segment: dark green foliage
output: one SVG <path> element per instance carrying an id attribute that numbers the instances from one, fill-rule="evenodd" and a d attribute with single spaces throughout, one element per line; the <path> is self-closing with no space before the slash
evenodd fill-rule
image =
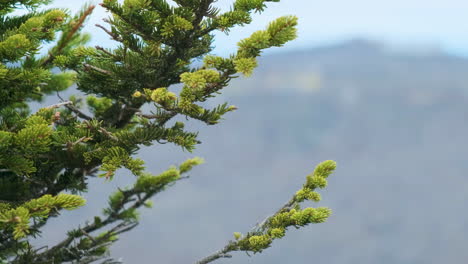
<path id="1" fill-rule="evenodd" d="M 61 117 L 53 110 L 59 106 L 43 110 L 28 117 L 29 111 L 26 103 L 31 100 L 39 100 L 45 95 L 68 88 L 74 82 L 75 72 L 52 73 L 54 56 L 65 55 L 72 49 L 86 41 L 87 37 L 77 32 L 94 7 L 85 7 L 82 13 L 71 17 L 65 10 L 55 9 L 36 11 L 37 6 L 51 1 L 1 1 L 0 7 L 0 158 L 0 262 L 10 260 L 17 256 L 25 261 L 31 260 L 26 256 L 30 246 L 25 237 L 39 235 L 39 229 L 49 217 L 56 216 L 61 209 L 73 209 L 84 205 L 84 199 L 76 195 L 60 194 L 51 187 L 66 189 L 74 187 L 71 183 L 60 183 L 56 178 L 64 167 L 62 152 L 54 140 L 61 130 L 58 126 Z M 60 32 L 60 38 L 46 56 L 38 56 L 41 45 L 53 41 Z M 15 16 L 9 14 L 16 8 L 21 6 L 31 9 L 27 15 Z M 25 258 L 19 257 L 24 253 Z"/>
<path id="2" fill-rule="evenodd" d="M 226 58 L 210 55 L 215 31 L 229 32 L 231 27 L 251 23 L 251 13 L 264 11 L 267 0 L 236 0 L 230 11 L 223 13 L 212 5 L 214 0 L 178 0 L 174 6 L 163 0 L 104 0 L 101 5 L 111 13 L 106 26 L 98 25 L 110 38 L 119 43 L 115 49 L 83 46 L 89 37 L 79 33 L 80 28 L 95 7 L 86 5 L 81 13 L 73 17 L 62 10 L 55 9 L 38 12 L 34 9 L 48 1 L 3 1 L 0 6 L 0 80 L 0 260 L 15 263 L 60 263 L 70 261 L 88 263 L 106 256 L 110 244 L 117 240 L 118 235 L 135 227 L 138 223 L 138 210 L 141 206 L 150 207 L 150 198 L 182 179 L 195 166 L 204 162 L 199 158 L 190 159 L 157 175 L 145 171 L 144 161 L 133 157 L 141 146 L 170 142 L 190 152 L 200 143 L 197 139 L 197 132 L 185 131 L 183 122 L 168 123 L 176 116 L 182 116 L 212 125 L 219 123 L 226 113 L 238 109 L 225 103 L 206 110 L 201 103 L 216 95 L 240 74 L 250 76 L 257 65 L 256 59 L 264 49 L 281 46 L 296 37 L 297 18 L 293 16 L 282 17 L 270 23 L 268 27 L 239 42 L 237 51 Z M 99 176 L 111 180 L 121 168 L 128 169 L 136 178 L 134 184 L 125 189 L 118 189 L 109 199 L 109 206 L 103 210 L 103 215 L 72 231 L 58 245 L 36 250 L 31 247 L 27 238 L 36 236 L 50 217 L 58 216 L 60 209 L 73 209 L 83 205 L 84 201 L 80 196 L 62 193 L 66 191 L 76 193 L 86 191 L 88 177 Z M 296 208 L 286 208 L 269 220 L 267 227 L 238 240 L 232 249 L 258 252 L 269 246 L 274 239 L 282 237 L 287 227 L 323 222 L 329 215 L 327 209 L 299 209 L 298 204 L 305 200 L 320 200 L 319 196 L 312 190 L 326 186 L 325 179 L 335 167 L 321 165 L 291 202 Z M 39 100 L 45 95 L 66 89 L 74 82 L 87 97 L 85 101 L 92 115 L 85 114 L 82 98 L 74 97 L 42 109 L 30 115 L 26 104 L 31 100 Z M 25 16 L 6 16 L 18 5 L 28 6 L 32 11 Z M 41 45 L 55 40 L 60 31 L 60 37 L 45 57 L 38 56 Z M 141 107 L 145 104 L 151 106 L 151 113 L 144 113 Z M 195 67 L 193 61 L 203 59 L 203 66 Z M 183 85 L 178 95 L 174 91 L 174 85 Z M 51 69 L 57 66 L 63 70 L 59 73 L 52 73 Z"/>

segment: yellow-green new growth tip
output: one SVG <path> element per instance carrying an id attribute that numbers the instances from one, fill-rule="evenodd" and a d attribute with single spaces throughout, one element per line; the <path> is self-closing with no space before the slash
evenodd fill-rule
<path id="1" fill-rule="evenodd" d="M 305 187 L 311 189 L 321 188 L 322 189 L 326 187 L 328 183 L 326 179 L 324 177 L 318 176 L 308 176 L 306 180 L 306 182 Z"/>
<path id="2" fill-rule="evenodd" d="M 34 199 L 18 207 L 13 209 L 3 206 L 3 208 L 0 212 L 0 222 L 13 229 L 14 238 L 18 240 L 26 236 L 29 232 L 29 223 L 31 218 L 36 219 L 44 219 L 50 216 L 51 212 L 55 212 L 61 209 L 65 209 L 70 210 L 75 209 L 84 205 L 86 201 L 81 197 L 76 195 L 66 194 L 58 194 L 57 196 L 45 195 L 37 199 Z"/>
<path id="3" fill-rule="evenodd" d="M 204 159 L 203 159 L 199 157 L 194 157 L 196 158 L 189 159 L 184 162 L 179 166 L 180 172 L 181 174 L 190 171 L 194 166 L 199 165 L 204 163 Z"/>
<path id="4" fill-rule="evenodd" d="M 274 228 L 270 230 L 270 234 L 273 239 L 281 238 L 285 236 L 285 229 L 283 228 Z"/>
<path id="5" fill-rule="evenodd" d="M 187 86 L 195 90 L 195 92 L 198 90 L 202 90 L 205 88 L 206 84 L 216 82 L 220 80 L 220 76 L 218 71 L 210 69 L 206 69 L 204 70 L 199 70 L 195 72 L 186 72 L 180 75 L 181 81 L 182 82 Z"/>
<path id="6" fill-rule="evenodd" d="M 262 50 L 267 48 L 274 47 L 279 47 L 283 45 L 289 41 L 294 40 L 297 36 L 297 17 L 293 16 L 283 16 L 270 23 L 266 30 L 260 30 L 255 32 L 249 37 L 240 41 L 238 44 L 239 50 L 238 48 L 237 58 L 244 58 L 255 57 L 259 56 Z"/>
<path id="7" fill-rule="evenodd" d="M 295 198 L 296 202 L 301 202 L 305 200 L 311 200 L 317 202 L 321 200 L 321 197 L 319 193 L 315 192 L 308 188 L 303 188 L 296 192 L 296 194 Z"/>
<path id="8" fill-rule="evenodd" d="M 257 62 L 256 58 L 251 58 L 241 58 L 235 59 L 233 63 L 234 63 L 236 71 L 241 73 L 245 75 L 243 76 L 250 77 L 253 72 L 253 71 L 257 66 Z"/>
<path id="9" fill-rule="evenodd" d="M 242 237 L 242 234 L 239 232 L 234 232 L 234 234 L 233 234 L 235 239 L 238 240 Z"/>
<path id="10" fill-rule="evenodd" d="M 162 105 L 163 106 L 167 106 L 171 104 L 172 103 L 174 103 L 177 98 L 177 97 L 173 92 L 169 92 L 167 89 L 167 88 L 162 87 L 164 88 L 159 88 L 154 90 L 151 94 L 151 99 L 155 102 Z"/>
<path id="11" fill-rule="evenodd" d="M 313 173 L 316 176 L 320 176 L 326 178 L 332 173 L 333 173 L 337 166 L 336 162 L 332 160 L 328 160 L 318 164 Z"/>
<path id="12" fill-rule="evenodd" d="M 265 249 L 269 247 L 272 242 L 272 239 L 267 235 L 260 235 L 262 236 L 255 235 L 257 236 L 252 236 L 248 239 L 249 245 L 249 250 L 253 251 L 254 252 L 260 252 Z"/>
<path id="13" fill-rule="evenodd" d="M 307 176 L 306 184 L 303 186 L 306 188 L 312 189 L 313 190 L 317 188 L 324 188 L 327 186 L 327 182 L 326 178 L 328 178 L 331 173 L 333 173 L 337 166 L 336 162 L 331 160 L 327 160 L 317 165 L 313 172 Z"/>

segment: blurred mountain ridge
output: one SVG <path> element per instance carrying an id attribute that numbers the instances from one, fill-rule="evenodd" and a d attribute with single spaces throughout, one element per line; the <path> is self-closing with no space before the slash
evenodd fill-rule
<path id="1" fill-rule="evenodd" d="M 252 78 L 241 78 L 235 81 L 232 86 L 227 92 L 252 94 L 266 90 L 274 90 L 281 94 L 300 92 L 315 92 L 325 87 L 334 94 L 349 93 L 349 90 L 357 89 L 362 93 L 385 93 L 400 94 L 416 90 L 423 90 L 429 93 L 437 92 L 444 86 L 448 90 L 466 90 L 468 59 L 439 52 L 427 53 L 423 56 L 416 53 L 399 52 L 388 48 L 383 44 L 376 42 L 359 39 L 330 46 L 320 47 L 264 56 L 259 60 L 259 65 Z"/>

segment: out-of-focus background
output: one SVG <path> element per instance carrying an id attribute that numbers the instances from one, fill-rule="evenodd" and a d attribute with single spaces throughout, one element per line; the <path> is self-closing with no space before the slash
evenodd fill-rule
<path id="1" fill-rule="evenodd" d="M 468 57 L 468 2 L 463 0 L 325 1 L 292 0 L 274 3 L 249 26 L 235 30 L 228 36 L 218 33 L 215 54 L 228 55 L 235 47 L 236 42 L 281 15 L 294 14 L 300 18 L 299 38 L 282 48 L 266 52 L 253 76 L 237 80 L 212 103 L 227 101 L 238 106 L 240 110 L 229 114 L 220 125 L 209 127 L 192 122 L 190 128 L 200 131 L 201 145 L 191 154 L 171 145 L 159 145 L 144 149 L 140 154 L 147 162 L 148 170 L 155 173 L 194 155 L 204 157 L 208 163 L 192 171 L 190 179 L 181 182 L 154 198 L 154 209 L 143 209 L 140 226 L 122 237 L 112 248 L 112 257 L 128 263 L 191 263 L 224 246 L 234 232 L 245 232 L 279 207 L 299 188 L 318 162 L 329 159 L 337 160 L 339 166 L 322 195 L 324 199 L 317 206 L 329 206 L 335 211 L 327 223 L 289 231 L 285 238 L 274 242 L 271 248 L 261 254 L 250 257 L 240 253 L 216 263 L 253 263 L 396 264 L 465 263 L 468 259 L 468 216 L 465 211 L 468 200 Z M 111 192 L 118 186 L 124 187 L 134 179 L 125 171 L 121 171 L 112 183 L 99 179 L 91 180 L 87 207 L 65 214 L 49 223 L 37 245 L 52 244 L 61 239 L 65 232 L 100 212 Z M 94 27 L 106 14 L 99 6 L 86 30 L 94 35 L 92 43 L 108 47 L 115 45 L 107 36 Z M 54 6 L 78 10 L 81 1 L 56 0 Z M 232 1 L 220 0 L 217 5 L 227 11 Z M 55 98 L 48 98 L 44 104 L 54 102 Z"/>

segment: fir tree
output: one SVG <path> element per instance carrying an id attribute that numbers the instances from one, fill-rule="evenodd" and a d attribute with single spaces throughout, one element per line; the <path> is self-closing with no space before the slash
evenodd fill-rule
<path id="1" fill-rule="evenodd" d="M 203 102 L 217 95 L 234 77 L 251 75 L 263 50 L 282 46 L 296 37 L 297 17 L 285 16 L 272 21 L 266 29 L 257 31 L 238 43 L 238 50 L 226 58 L 210 54 L 215 31 L 229 32 L 233 27 L 250 24 L 252 12 L 261 12 L 266 8 L 267 0 L 236 0 L 229 12 L 222 12 L 213 6 L 214 0 L 176 0 L 174 6 L 164 0 L 104 0 L 101 5 L 112 13 L 105 21 L 108 25 L 97 25 L 113 40 L 120 44 L 114 49 L 85 46 L 89 36 L 80 33 L 80 28 L 95 7 L 85 6 L 82 12 L 72 17 L 66 10 L 52 9 L 39 11 L 38 7 L 51 2 L 47 0 L 7 0 L 0 4 L 0 263 L 61 263 L 68 262 L 87 263 L 106 258 L 109 252 L 109 246 L 117 240 L 119 234 L 133 229 L 138 223 L 138 209 L 151 206 L 151 198 L 181 180 L 195 166 L 204 162 L 201 158 L 190 159 L 157 175 L 146 171 L 144 161 L 134 157 L 140 147 L 169 142 L 191 152 L 199 143 L 196 132 L 185 130 L 184 123 L 172 121 L 179 115 L 215 126 L 224 116 L 238 108 L 224 103 L 210 109 L 203 107 Z M 244 234 L 238 233 L 220 250 L 196 263 L 208 263 L 220 258 L 230 257 L 229 252 L 238 251 L 258 253 L 269 247 L 274 240 L 283 237 L 289 227 L 299 228 L 312 223 L 323 223 L 332 212 L 327 208 L 300 208 L 305 200 L 320 201 L 320 196 L 315 190 L 326 187 L 328 177 L 336 167 L 335 161 L 327 161 L 322 163 L 308 176 L 302 188 L 278 211 Z M 98 216 L 64 235 L 64 239 L 56 245 L 39 248 L 32 247 L 28 239 L 40 235 L 41 229 L 51 217 L 57 217 L 62 209 L 72 210 L 85 204 L 84 199 L 75 194 L 87 191 L 87 178 L 98 176 L 111 181 L 119 168 L 127 168 L 135 177 L 134 184 L 112 194 L 102 216 Z M 31 114 L 27 103 L 55 92 L 62 101 Z M 73 82 L 86 97 L 85 101 L 76 96 L 63 101 L 58 92 L 70 87 Z M 30 12 L 19 17 L 10 13 L 19 7 L 28 7 Z M 53 46 L 44 57 L 39 52 L 43 44 L 52 42 Z M 173 86 L 182 84 L 181 92 L 175 94 Z M 151 112 L 143 112 L 142 105 L 152 106 Z M 197 67 L 193 62 L 200 58 L 204 63 Z"/>

